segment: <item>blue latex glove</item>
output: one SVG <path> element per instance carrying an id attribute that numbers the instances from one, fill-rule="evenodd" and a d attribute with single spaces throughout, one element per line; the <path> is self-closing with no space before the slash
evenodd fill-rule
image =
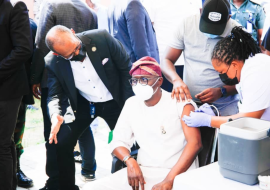
<path id="1" fill-rule="evenodd" d="M 186 116 L 186 115 L 181 119 L 190 127 L 212 127 L 210 126 L 211 124 L 211 118 L 212 116 L 205 113 L 199 112 L 192 112 L 191 111 L 190 116 Z"/>
<path id="2" fill-rule="evenodd" d="M 194 111 L 196 112 L 200 112 L 205 113 L 212 116 L 216 116 L 211 107 L 209 104 L 206 103 L 204 104 Z"/>

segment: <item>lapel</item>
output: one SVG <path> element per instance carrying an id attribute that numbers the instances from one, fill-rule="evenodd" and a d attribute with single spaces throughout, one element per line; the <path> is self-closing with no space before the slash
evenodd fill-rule
<path id="1" fill-rule="evenodd" d="M 63 71 L 63 77 L 69 92 L 70 93 L 71 99 L 70 101 L 72 101 L 76 107 L 77 109 L 77 93 L 75 85 L 74 78 L 72 70 L 70 63 L 70 61 L 64 59 L 59 56 L 58 58 L 60 69 L 61 70 Z"/>
<path id="2" fill-rule="evenodd" d="M 87 53 L 91 62 L 97 73 L 100 78 L 109 91 L 110 91 L 108 80 L 103 66 L 102 63 L 102 61 L 98 53 L 99 49 L 98 50 L 95 44 L 91 44 L 91 39 L 84 35 L 84 32 L 82 35 L 78 35 L 78 36 L 82 41 L 85 45 L 86 47 Z"/>

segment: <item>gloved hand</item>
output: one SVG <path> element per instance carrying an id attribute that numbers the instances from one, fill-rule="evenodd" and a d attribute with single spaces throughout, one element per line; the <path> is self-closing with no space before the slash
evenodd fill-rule
<path id="1" fill-rule="evenodd" d="M 191 111 L 190 116 L 186 116 L 186 115 L 181 119 L 190 127 L 212 127 L 210 126 L 211 124 L 211 118 L 212 116 L 205 113 L 197 112 L 192 112 Z"/>
<path id="2" fill-rule="evenodd" d="M 196 112 L 200 112 L 205 113 L 212 116 L 216 116 L 211 107 L 209 104 L 206 103 L 204 104 L 194 111 Z"/>

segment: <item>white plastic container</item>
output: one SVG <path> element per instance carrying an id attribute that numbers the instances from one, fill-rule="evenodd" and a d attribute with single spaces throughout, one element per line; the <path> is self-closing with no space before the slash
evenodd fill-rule
<path id="1" fill-rule="evenodd" d="M 259 187 L 263 190 L 270 190 L 270 176 L 258 176 L 259 182 Z"/>
<path id="2" fill-rule="evenodd" d="M 258 140 L 267 137 L 267 132 L 270 128 L 270 122 L 258 119 L 250 118 L 242 118 L 226 123 L 222 124 L 220 128 L 220 133 L 231 136 L 238 137 L 243 139 L 252 140 Z"/>

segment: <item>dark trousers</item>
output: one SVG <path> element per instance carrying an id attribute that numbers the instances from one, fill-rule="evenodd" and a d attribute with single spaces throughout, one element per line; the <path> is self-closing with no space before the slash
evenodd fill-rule
<path id="1" fill-rule="evenodd" d="M 46 88 L 42 88 L 41 91 L 42 94 L 41 99 L 41 107 L 43 115 L 44 131 L 44 139 L 45 137 L 46 144 L 45 144 L 47 152 L 46 153 L 46 167 L 45 169 L 48 176 L 47 185 L 49 188 L 50 189 L 55 190 L 59 189 L 59 172 L 57 163 L 57 159 L 56 148 L 55 144 L 49 144 L 48 141 L 50 133 L 51 127 L 51 122 L 49 116 L 48 117 L 47 103 L 48 89 Z"/>
<path id="2" fill-rule="evenodd" d="M 17 161 L 17 171 L 21 170 L 20 169 L 20 157 L 24 151 L 24 149 L 22 145 L 22 141 L 24 133 L 25 128 L 26 114 L 27 105 L 25 103 L 21 102 L 18 113 L 17 122 L 16 120 L 16 125 L 14 133 L 14 142 L 16 147 Z"/>
<path id="3" fill-rule="evenodd" d="M 58 141 L 57 148 L 57 157 L 59 170 L 60 186 L 60 190 L 76 190 L 79 188 L 75 184 L 75 165 L 73 155 L 74 146 L 75 146 L 78 139 L 84 131 L 88 129 L 92 121 L 98 116 L 103 118 L 107 123 L 112 130 L 115 126 L 119 116 L 122 108 L 120 108 L 116 101 L 112 100 L 107 102 L 101 103 L 96 103 L 95 105 L 96 109 L 96 113 L 95 118 L 91 118 L 90 113 L 90 105 L 88 101 L 79 94 L 78 95 L 78 105 L 77 112 L 75 116 L 76 118 L 74 122 L 69 124 L 63 124 L 60 129 L 57 137 Z"/>
<path id="4" fill-rule="evenodd" d="M 95 158 L 95 143 L 91 127 L 88 127 L 79 138 L 79 144 L 81 156 L 83 161 L 81 167 L 82 167 L 81 174 L 86 175 L 91 174 L 95 174 L 95 173 L 97 166 Z"/>
<path id="5" fill-rule="evenodd" d="M 19 98 L 5 101 L 0 101 L 0 190 L 16 190 L 17 185 L 16 172 L 16 154 L 14 141 L 12 137 L 14 132 L 18 113 L 18 111 L 21 101 L 22 97 Z"/>
<path id="6" fill-rule="evenodd" d="M 48 141 L 51 129 L 51 123 L 50 119 L 48 115 L 47 104 L 48 88 L 42 88 L 41 105 L 43 115 L 44 127 L 44 135 L 46 143 L 45 145 L 46 147 L 47 152 L 46 157 L 46 174 L 47 174 L 49 178 L 47 181 L 47 185 L 51 190 L 59 189 L 59 170 L 57 162 L 56 145 L 54 144 L 49 144 L 49 142 Z M 97 164 L 96 166 L 95 153 L 95 147 L 93 135 L 90 126 L 88 129 L 84 131 L 82 135 L 79 138 L 79 143 L 81 152 L 82 160 L 82 169 L 81 173 L 84 174 L 94 174 L 96 170 Z M 67 106 L 66 103 L 68 102 L 64 101 L 63 101 L 61 106 L 62 108 L 62 113 L 66 113 L 65 112 Z"/>

